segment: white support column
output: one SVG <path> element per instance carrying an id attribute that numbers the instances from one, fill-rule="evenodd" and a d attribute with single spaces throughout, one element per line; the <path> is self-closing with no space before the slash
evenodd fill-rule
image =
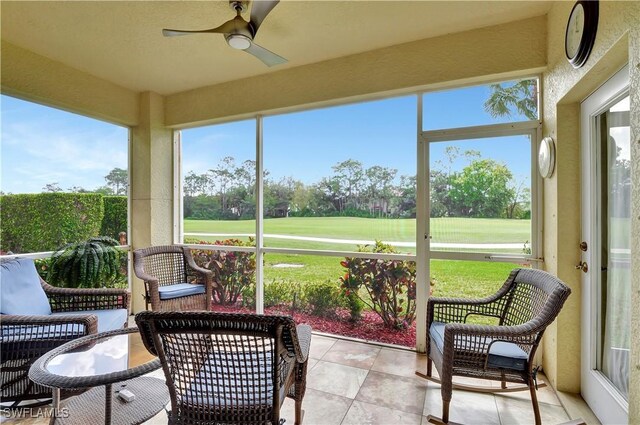
<path id="1" fill-rule="evenodd" d="M 260 314 L 264 314 L 264 306 L 263 261 L 263 211 L 264 207 L 263 198 L 263 134 L 263 116 L 257 116 L 256 121 L 256 214 L 256 236 L 255 240 L 256 248 L 256 306 L 256 312 Z"/>
<path id="2" fill-rule="evenodd" d="M 418 94 L 417 141 L 417 158 L 416 205 L 417 209 L 416 218 L 416 303 L 417 307 L 416 314 L 416 351 L 421 352 L 426 352 L 426 317 L 427 313 L 426 308 L 430 287 L 430 272 L 429 223 L 430 207 L 428 198 L 430 189 L 429 182 L 429 147 L 427 141 L 422 138 L 422 94 Z"/>

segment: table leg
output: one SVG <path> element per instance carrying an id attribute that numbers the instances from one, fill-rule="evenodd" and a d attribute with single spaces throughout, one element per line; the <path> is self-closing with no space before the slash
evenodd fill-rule
<path id="1" fill-rule="evenodd" d="M 111 424 L 111 420 L 112 398 L 112 384 L 109 384 L 105 385 L 105 425 L 109 425 Z"/>
<path id="2" fill-rule="evenodd" d="M 50 425 L 54 425 L 58 415 L 60 406 L 60 389 L 58 388 L 53 388 L 52 391 L 52 407 L 53 409 L 51 413 L 50 421 Z"/>

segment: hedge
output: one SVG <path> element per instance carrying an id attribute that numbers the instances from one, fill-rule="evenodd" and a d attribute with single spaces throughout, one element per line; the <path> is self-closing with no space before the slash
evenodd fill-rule
<path id="1" fill-rule="evenodd" d="M 119 232 L 127 232 L 127 196 L 104 196 L 104 215 L 101 226 L 100 235 L 110 237 L 116 240 L 119 240 Z"/>
<path id="2" fill-rule="evenodd" d="M 103 196 L 99 194 L 61 193 L 43 193 L 39 194 L 20 194 L 0 196 L 0 249 L 17 253 L 48 251 L 54 250 L 67 243 L 88 239 L 99 234 L 104 214 Z"/>

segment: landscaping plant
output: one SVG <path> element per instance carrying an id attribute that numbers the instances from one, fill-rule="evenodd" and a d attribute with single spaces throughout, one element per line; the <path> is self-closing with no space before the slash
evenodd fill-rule
<path id="1" fill-rule="evenodd" d="M 341 294 L 340 288 L 337 284 L 330 281 L 323 282 L 310 282 L 305 285 L 303 289 L 303 297 L 304 301 L 309 307 L 312 314 L 319 316 L 334 316 L 336 309 L 342 305 Z"/>
<path id="2" fill-rule="evenodd" d="M 360 298 L 362 302 L 378 314 L 386 326 L 398 329 L 408 328 L 415 321 L 416 303 L 416 266 L 414 261 L 372 259 L 347 257 L 340 263 L 346 269 L 346 273 L 341 279 L 342 286 L 347 296 L 354 294 Z M 358 247 L 359 252 L 390 253 L 396 253 L 393 246 L 377 241 L 370 250 L 368 245 Z M 363 297 L 358 293 L 363 287 L 369 297 Z"/>
<path id="3" fill-rule="evenodd" d="M 193 250 L 192 252 L 195 262 L 200 266 L 208 269 L 213 272 L 213 281 L 218 285 L 214 288 L 213 295 L 213 299 L 214 303 L 227 305 L 236 304 L 244 292 L 246 295 L 246 289 L 255 284 L 255 272 L 256 266 L 254 253 L 233 251 Z M 239 246 L 253 246 L 254 243 L 251 237 L 247 243 L 237 239 L 231 239 L 220 241 L 216 241 L 214 245 Z M 211 242 L 200 242 L 204 244 L 208 244 Z"/>
<path id="4" fill-rule="evenodd" d="M 123 261 L 126 265 L 127 253 L 118 249 L 119 242 L 111 238 L 102 236 L 91 238 L 82 242 L 66 244 L 55 252 L 48 263 L 47 267 L 46 280 L 52 285 L 77 288 L 94 288 L 122 286 L 126 281 L 125 267 L 123 267 Z"/>

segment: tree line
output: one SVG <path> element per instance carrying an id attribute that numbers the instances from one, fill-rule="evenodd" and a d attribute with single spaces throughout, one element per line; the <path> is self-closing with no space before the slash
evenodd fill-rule
<path id="1" fill-rule="evenodd" d="M 416 175 L 398 175 L 398 169 L 376 165 L 367 168 L 358 160 L 350 158 L 331 166 L 332 174 L 312 184 L 307 184 L 293 177 L 271 178 L 269 172 L 265 170 L 263 184 L 264 216 L 268 218 L 296 216 L 343 216 L 383 218 L 411 218 L 416 216 Z M 431 216 L 510 218 L 530 218 L 530 191 L 524 182 L 518 182 L 505 164 L 489 159 L 482 158 L 478 151 L 462 151 L 455 147 L 449 147 L 446 151 L 446 161 L 438 161 L 432 169 L 430 177 L 431 201 Z M 255 161 L 249 160 L 238 163 L 230 155 L 219 161 L 216 167 L 199 174 L 191 171 L 185 176 L 183 186 L 184 193 L 183 204 L 185 218 L 198 219 L 255 219 Z M 453 170 L 452 165 L 460 157 L 467 163 L 461 170 Z"/>

